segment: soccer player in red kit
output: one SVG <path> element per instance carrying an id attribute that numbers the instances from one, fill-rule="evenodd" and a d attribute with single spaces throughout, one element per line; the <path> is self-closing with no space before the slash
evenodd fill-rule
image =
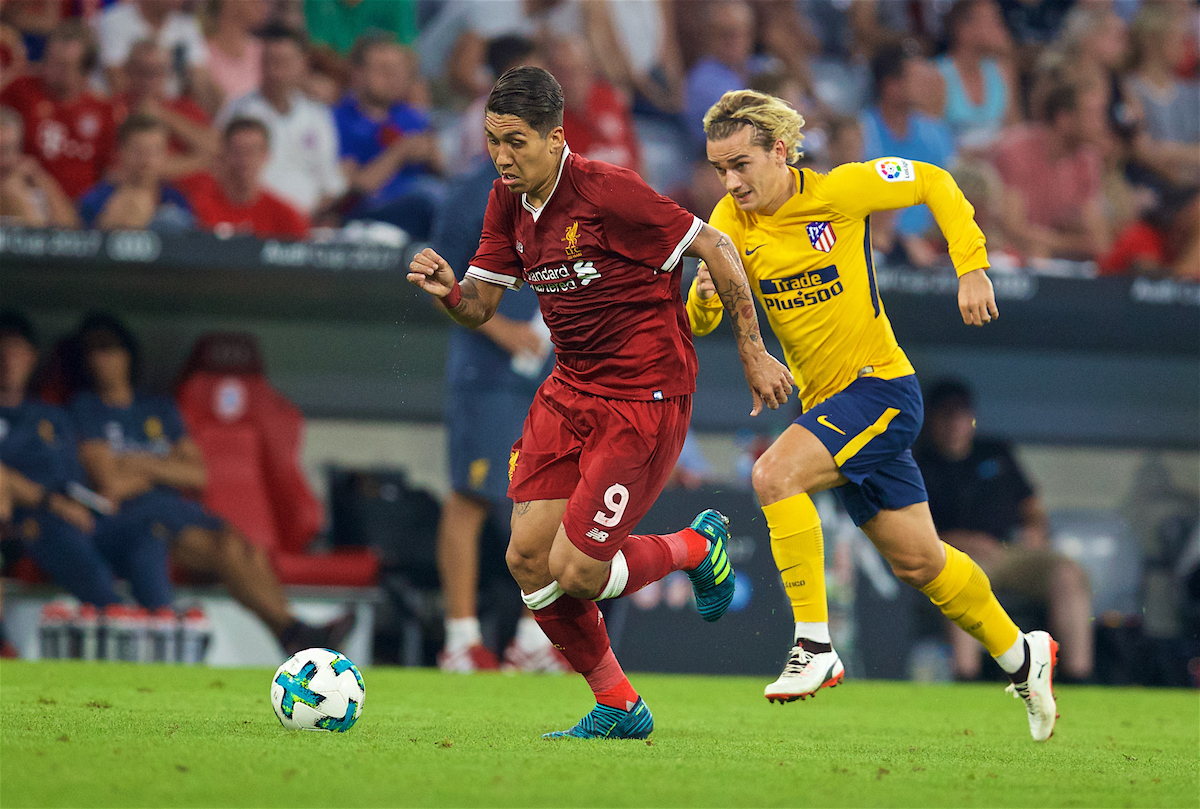
<path id="1" fill-rule="evenodd" d="M 653 728 L 652 715 L 615 660 L 596 600 L 628 595 L 678 569 L 689 573 L 702 618 L 715 622 L 733 597 L 734 577 L 726 552 L 728 520 L 712 509 L 702 512 L 687 529 L 663 536 L 629 534 L 658 496 L 678 457 L 689 424 L 697 367 L 676 268 L 684 253 L 706 261 L 731 320 L 754 403 L 753 413 L 784 404 L 794 385 L 788 370 L 764 349 L 750 290 L 738 254 L 727 237 L 650 189 L 634 172 L 570 153 L 562 129 L 563 95 L 557 81 L 542 68 L 517 67 L 499 78 L 487 101 L 485 122 L 489 152 L 500 175 L 490 195 L 480 246 L 460 286 L 452 268 L 432 250 L 423 250 L 411 262 L 408 280 L 438 298 L 457 322 L 475 328 L 491 318 L 505 289 L 533 285 L 556 351 L 556 368 L 540 389 L 510 458 L 510 496 L 515 503 L 507 562 L 541 628 L 593 690 L 598 704 L 571 729 L 545 735 L 549 738 L 645 738 Z"/>

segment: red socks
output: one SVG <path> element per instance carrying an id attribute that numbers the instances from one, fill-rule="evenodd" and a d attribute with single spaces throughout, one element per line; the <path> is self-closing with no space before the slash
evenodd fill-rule
<path id="1" fill-rule="evenodd" d="M 628 680 L 610 648 L 595 668 L 583 673 L 595 696 L 597 703 L 627 711 L 635 704 L 639 696 Z"/>
<path id="2" fill-rule="evenodd" d="M 565 594 L 546 607 L 533 611 L 533 615 L 546 635 L 563 654 L 575 670 L 583 675 L 594 692 L 598 703 L 626 711 L 638 698 L 611 650 L 602 614 L 594 601 L 578 599 Z"/>
<path id="3" fill-rule="evenodd" d="M 690 527 L 677 532 L 663 535 L 631 535 L 624 544 L 622 551 L 628 571 L 628 576 L 624 586 L 615 596 L 631 594 L 677 570 L 691 570 L 700 564 L 708 550 L 708 540 Z"/>

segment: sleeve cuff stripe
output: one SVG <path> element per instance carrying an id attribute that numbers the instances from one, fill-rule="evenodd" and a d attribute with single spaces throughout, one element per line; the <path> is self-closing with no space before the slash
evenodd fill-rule
<path id="1" fill-rule="evenodd" d="M 468 269 L 466 275 L 485 282 L 501 286 L 511 290 L 519 289 L 521 285 L 521 279 L 489 271 L 472 264 Z"/>
<path id="2" fill-rule="evenodd" d="M 684 238 L 680 241 L 661 268 L 662 271 L 671 271 L 680 260 L 683 254 L 698 234 L 703 226 L 703 221 L 694 215 L 692 224 Z"/>

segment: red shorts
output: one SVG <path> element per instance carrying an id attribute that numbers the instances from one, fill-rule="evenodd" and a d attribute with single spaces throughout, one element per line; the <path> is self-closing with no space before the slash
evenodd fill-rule
<path id="1" fill-rule="evenodd" d="M 691 413 L 691 394 L 659 401 L 631 401 L 607 399 L 580 392 L 552 376 L 540 387 L 511 456 L 509 496 L 514 502 L 568 499 L 563 522 L 569 540 L 591 558 L 610 561 L 656 500 L 674 468 L 686 437 Z"/>

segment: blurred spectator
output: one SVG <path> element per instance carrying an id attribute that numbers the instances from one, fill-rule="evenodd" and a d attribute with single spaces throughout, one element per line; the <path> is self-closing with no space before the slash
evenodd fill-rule
<path id="1" fill-rule="evenodd" d="M 423 31 L 420 39 L 421 69 L 427 77 L 445 76 L 452 92 L 467 98 L 474 98 L 489 91 L 497 77 L 487 69 L 486 58 L 487 43 L 499 37 L 516 35 L 540 41 L 546 37 L 569 34 L 587 35 L 584 5 L 574 0 L 447 0 L 439 14 Z"/>
<path id="2" fill-rule="evenodd" d="M 704 142 L 703 117 L 725 92 L 747 88 L 756 63 L 753 59 L 754 43 L 754 18 L 750 6 L 744 2 L 723 2 L 718 4 L 708 3 L 703 7 L 706 21 L 703 54 L 687 73 L 684 110 L 685 122 L 692 137 L 697 152 L 702 151 Z"/>
<path id="3" fill-rule="evenodd" d="M 982 152 L 996 141 L 1003 125 L 1019 120 L 1016 98 L 1017 82 L 1010 69 L 1012 43 L 995 0 L 957 0 L 944 20 L 948 52 L 935 62 L 942 81 L 930 83 L 939 93 L 941 102 L 932 109 L 950 127 L 959 150 Z"/>
<path id="4" fill-rule="evenodd" d="M 167 94 L 172 98 L 185 93 L 193 96 L 206 110 L 215 111 L 220 102 L 219 94 L 207 70 L 208 49 L 195 15 L 183 11 L 183 0 L 124 0 L 106 9 L 100 16 L 96 26 L 100 48 L 100 60 L 113 95 L 127 91 L 129 80 L 124 68 L 134 44 L 143 39 L 154 40 L 170 57 L 170 73 L 167 83 Z"/>
<path id="5" fill-rule="evenodd" d="M 385 34 L 393 41 L 407 46 L 414 42 L 418 35 L 416 0 L 303 0 L 307 31 L 314 45 L 328 49 L 342 57 L 348 56 L 359 37 L 368 34 Z"/>
<path id="6" fill-rule="evenodd" d="M 302 214 L 284 201 L 262 188 L 261 182 L 263 170 L 270 156 L 270 134 L 266 125 L 257 119 L 235 118 L 223 128 L 222 148 L 212 173 L 199 174 L 186 180 L 182 186 L 189 198 L 199 225 L 223 237 L 239 234 L 252 234 L 260 238 L 304 239 L 308 231 L 308 222 Z"/>
<path id="7" fill-rule="evenodd" d="M 116 170 L 106 179 L 85 194 L 80 203 L 80 214 L 85 227 L 106 230 L 133 230 L 148 229 L 163 232 L 172 232 L 191 228 L 193 224 L 191 208 L 186 198 L 176 189 L 164 183 L 164 170 L 168 156 L 166 127 L 158 120 L 147 115 L 136 113 L 127 118 L 118 129 L 118 160 Z"/>
<path id="8" fill-rule="evenodd" d="M 169 153 L 162 177 L 169 179 L 180 178 L 208 168 L 219 149 L 219 134 L 211 128 L 210 116 L 187 94 L 172 98 L 167 95 L 167 78 L 170 68 L 167 53 L 152 40 L 141 40 L 133 45 L 125 68 L 128 90 L 112 99 L 114 119 L 119 123 L 132 114 L 148 115 L 158 120 L 167 128 Z"/>
<path id="9" fill-rule="evenodd" d="M 175 404 L 166 397 L 146 396 L 134 388 L 140 350 L 134 337 L 122 323 L 108 315 L 96 314 L 86 317 L 70 341 L 70 367 L 75 394 L 68 407 L 77 433 L 81 463 L 98 491 L 120 507 L 104 530 L 116 532 L 126 548 L 137 542 L 143 552 L 129 555 L 131 564 L 138 564 L 146 573 L 147 595 L 136 594 L 139 602 L 149 607 L 170 606 L 173 592 L 168 577 L 168 562 L 225 585 L 231 596 L 265 623 L 289 654 L 313 646 L 337 646 L 354 625 L 353 613 L 321 628 L 296 620 L 266 555 L 229 524 L 183 494 L 204 488 L 207 476 L 200 450 L 187 434 Z"/>
<path id="10" fill-rule="evenodd" d="M 36 63 L 42 60 L 46 43 L 50 34 L 63 19 L 65 4 L 60 0 L 6 0 L 0 8 L 0 21 L 19 32 L 25 54 L 29 61 Z"/>
<path id="11" fill-rule="evenodd" d="M 446 161 L 449 172 L 466 171 L 472 166 L 474 158 L 486 152 L 485 109 L 490 88 L 475 98 L 465 110 L 459 120 L 459 136 L 456 140 L 458 150 Z M 491 40 L 486 45 L 487 63 L 492 74 L 498 77 L 511 68 L 521 66 L 546 67 L 534 41 L 528 38 L 516 35 L 504 35 Z"/>
<path id="12" fill-rule="evenodd" d="M 339 161 L 338 134 L 331 110 L 322 103 L 309 99 L 302 91 L 307 72 L 305 39 L 299 34 L 276 25 L 262 31 L 262 88 L 228 104 L 218 120 L 223 123 L 235 118 L 252 118 L 262 121 L 270 132 L 271 152 L 263 177 L 264 186 L 307 215 L 314 218 L 329 210 L 345 191 L 347 185 Z"/>
<path id="13" fill-rule="evenodd" d="M 593 69 L 591 56 L 586 42 L 580 36 L 565 36 L 551 41 L 548 47 L 549 69 L 562 86 L 564 97 L 563 125 L 566 137 L 573 151 L 589 159 L 599 160 L 640 172 L 640 147 L 628 101 Z"/>
<path id="14" fill-rule="evenodd" d="M 863 153 L 863 137 L 861 124 L 857 119 L 848 117 L 837 117 L 830 120 L 827 125 L 827 131 L 829 163 L 831 168 L 847 163 L 861 161 Z"/>
<path id="15" fill-rule="evenodd" d="M 1076 0 L 999 0 L 1000 8 L 1006 24 L 1016 42 L 1023 46 L 1028 46 L 1026 50 L 1051 43 L 1058 35 L 1066 15 Z"/>
<path id="16" fill-rule="evenodd" d="M 0 312 L 0 535 L 7 524 L 21 541 L 21 549 L 59 585 L 83 602 L 102 607 L 119 602 L 111 569 L 96 546 L 96 519 L 89 509 L 66 494 L 69 486 L 81 486 L 82 473 L 77 460 L 73 431 L 65 411 L 30 397 L 28 385 L 38 361 L 36 335 L 30 321 L 15 312 Z"/>
<path id="17" fill-rule="evenodd" d="M 993 155 L 993 161 L 1008 191 L 1017 200 L 1006 208 L 1006 229 L 1024 256 L 1083 259 L 1094 258 L 1104 253 L 1110 241 L 1101 186 L 1102 162 L 1099 153 L 1085 140 L 1089 107 L 1093 112 L 1103 104 L 1103 95 L 1096 91 L 1080 93 L 1073 85 L 1062 85 L 1049 92 L 1044 102 L 1042 123 L 1017 126 L 1005 132 Z"/>
<path id="18" fill-rule="evenodd" d="M 221 94 L 222 102 L 227 103 L 258 89 L 261 83 L 262 55 L 263 44 L 255 34 L 266 21 L 270 12 L 269 0 L 209 0 L 208 9 L 212 30 L 207 40 L 209 56 L 208 69 L 213 81 Z"/>
<path id="19" fill-rule="evenodd" d="M 29 73 L 30 67 L 25 47 L 18 30 L 0 21 L 0 92 L 15 79 Z"/>
<path id="20" fill-rule="evenodd" d="M 1140 145 L 1140 155 L 1174 182 L 1195 182 L 1200 176 L 1200 85 L 1177 78 L 1175 71 L 1183 61 L 1188 33 L 1185 9 L 1178 4 L 1143 7 L 1132 25 L 1132 73 L 1126 81 L 1130 95 L 1140 108 L 1145 138 Z"/>
<path id="21" fill-rule="evenodd" d="M 892 44 L 879 49 L 871 63 L 876 104 L 861 114 L 863 146 L 862 160 L 872 160 L 888 156 L 920 161 L 948 169 L 955 157 L 952 134 L 944 124 L 917 111 L 914 103 L 915 87 L 927 73 L 927 66 L 917 57 L 909 55 L 901 44 Z M 904 249 L 906 262 L 919 267 L 931 266 L 942 258 L 924 237 L 936 226 L 928 207 L 922 205 L 906 209 L 895 218 L 896 240 Z"/>
<path id="22" fill-rule="evenodd" d="M 405 52 L 388 38 L 368 36 L 357 42 L 350 58 L 353 72 L 352 90 L 333 111 L 339 135 L 343 169 L 352 189 L 360 198 L 347 216 L 388 222 L 403 229 L 416 239 L 428 239 L 435 208 L 442 193 L 441 184 L 433 177 L 441 162 L 427 113 L 406 101 L 413 77 Z"/>
<path id="23" fill-rule="evenodd" d="M 24 123 L 20 115 L 10 107 L 0 107 L 0 223 L 17 224 L 29 227 L 48 227 L 71 228 L 78 227 L 79 221 L 72 202 L 52 176 L 32 157 L 22 153 Z"/>
<path id="24" fill-rule="evenodd" d="M 48 38 L 45 55 L 38 73 L 13 80 L 0 94 L 0 103 L 17 111 L 24 119 L 25 153 L 34 156 L 70 197 L 76 198 L 101 179 L 113 155 L 115 130 L 111 105 L 88 92 L 87 75 L 96 63 L 96 47 L 90 31 L 77 21 L 70 20 L 61 24 Z"/>
<path id="25" fill-rule="evenodd" d="M 989 576 L 995 589 L 1017 595 L 1048 608 L 1048 629 L 1061 644 L 1060 667 L 1065 679 L 1084 680 L 1091 675 L 1093 664 L 1093 633 L 1089 582 L 1085 573 L 1074 561 L 1050 551 L 1048 521 L 1040 500 L 1005 442 L 977 440 L 973 399 L 970 389 L 956 380 L 944 380 L 934 385 L 926 400 L 926 425 L 914 453 L 926 484 L 932 518 L 942 540 L 969 554 Z M 960 679 L 976 679 L 980 670 L 980 646 L 959 628 L 950 626 L 956 673 Z"/>
<path id="26" fill-rule="evenodd" d="M 676 33 L 675 4 L 669 0 L 605 0 L 585 4 L 591 43 L 595 52 L 605 54 L 598 66 L 614 86 L 632 99 L 634 113 L 675 116 L 682 111 L 684 70 Z"/>
<path id="27" fill-rule="evenodd" d="M 1169 189 L 1161 194 L 1155 205 L 1136 220 L 1130 223 L 1117 235 L 1111 248 L 1099 261 L 1101 275 L 1129 274 L 1157 278 L 1169 278 L 1195 282 L 1200 281 L 1200 197 L 1195 188 L 1182 189 Z"/>

